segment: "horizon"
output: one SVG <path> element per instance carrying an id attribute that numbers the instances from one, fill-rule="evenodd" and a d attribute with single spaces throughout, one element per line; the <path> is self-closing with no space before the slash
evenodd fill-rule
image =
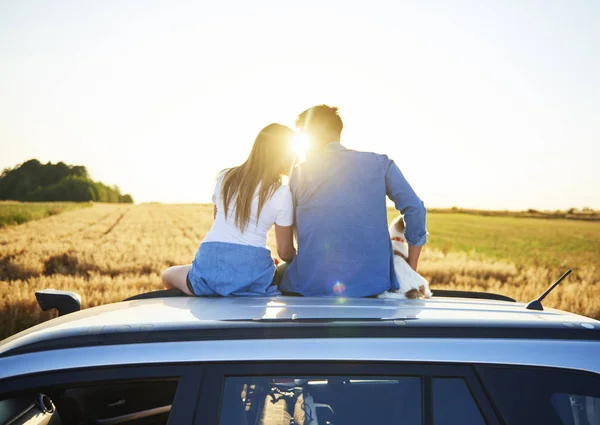
<path id="1" fill-rule="evenodd" d="M 0 4 L 0 169 L 11 168 L 30 159 L 85 166 L 92 178 L 131 194 L 136 203 L 157 202 L 167 204 L 210 203 L 216 173 L 244 161 L 259 130 L 273 121 L 292 126 L 296 116 L 306 108 L 323 103 L 338 106 L 344 125 L 341 142 L 348 148 L 383 153 L 393 158 L 427 207 L 520 211 L 531 209 L 546 211 L 589 208 L 600 211 L 600 167 L 596 164 L 600 154 L 600 51 L 600 3 L 589 1 L 570 3 L 538 1 L 476 2 L 373 2 L 366 8 L 357 3 L 307 1 L 290 7 L 273 1 L 204 5 L 181 0 L 167 4 L 159 2 L 42 2 L 34 8 L 20 2 Z"/>
<path id="2" fill-rule="evenodd" d="M 565 212 L 571 209 L 581 212 L 585 210 L 590 210 L 594 213 L 600 211 L 590 207 L 586 206 L 580 208 L 574 207 L 566 207 L 562 208 L 537 210 L 533 208 L 517 209 L 511 209 L 507 208 L 499 209 L 486 209 L 460 206 L 456 205 L 450 206 L 425 206 L 429 210 L 457 210 L 458 212 L 465 211 L 500 212 L 526 212 L 530 211 L 546 213 L 561 212 Z M 152 200 L 146 201 L 136 201 L 134 197 L 133 205 L 155 204 L 174 205 L 201 205 L 212 206 L 212 199 L 186 202 L 168 202 Z M 47 203 L 53 201 L 22 201 L 8 199 L 4 200 L 0 200 L 0 203 Z M 387 197 L 386 203 L 387 209 L 394 209 L 394 203 Z M 5 168 L 3 171 L 12 168 L 16 168 L 23 163 L 19 163 L 12 167 Z M 283 175 L 283 184 L 287 184 L 288 177 Z M 93 203 L 107 203 L 100 201 L 87 201 Z M 83 165 L 81 164 L 65 164 L 70 166 Z M 43 164 L 48 164 L 51 162 L 45 162 L 39 161 Z M 37 158 L 31 158 L 28 160 L 37 160 Z M 124 196 L 126 193 L 119 189 Z M 116 186 L 111 184 L 107 184 L 107 186 Z M 55 201 L 59 203 L 64 201 Z M 94 176 L 89 177 L 93 179 Z M 100 182 L 105 184 L 105 182 Z"/>

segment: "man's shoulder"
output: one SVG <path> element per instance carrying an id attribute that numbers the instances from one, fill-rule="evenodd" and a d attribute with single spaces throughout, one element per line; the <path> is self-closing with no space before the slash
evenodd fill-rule
<path id="1" fill-rule="evenodd" d="M 341 158 L 335 154 L 340 154 L 351 158 L 347 165 L 353 167 L 357 163 L 376 163 L 386 167 L 392 162 L 391 158 L 388 155 L 374 152 L 349 149 L 345 149 L 342 151 L 338 151 L 333 155 L 325 155 L 316 157 L 308 160 L 296 166 L 293 173 L 298 176 L 304 176 L 312 174 L 315 172 L 327 172 L 327 163 L 334 163 L 339 164 Z"/>
<path id="2" fill-rule="evenodd" d="M 386 168 L 392 160 L 390 159 L 388 155 L 380 153 L 369 151 L 363 151 L 347 149 L 346 153 L 347 152 L 352 155 L 355 161 L 359 162 L 374 163 Z"/>
<path id="3" fill-rule="evenodd" d="M 316 179 L 318 181 L 323 178 L 333 178 L 332 173 L 340 172 L 340 167 L 352 169 L 368 169 L 372 170 L 377 169 L 385 174 L 392 161 L 386 154 L 366 151 L 362 151 L 344 148 L 345 149 L 317 155 L 296 166 L 290 179 L 290 187 L 292 192 L 296 191 L 298 184 L 310 182 Z"/>
<path id="4" fill-rule="evenodd" d="M 376 152 L 370 151 L 357 150 L 353 149 L 345 148 L 342 152 L 348 153 L 349 154 L 367 158 L 374 158 L 382 160 L 389 160 L 389 159 L 388 155 Z"/>

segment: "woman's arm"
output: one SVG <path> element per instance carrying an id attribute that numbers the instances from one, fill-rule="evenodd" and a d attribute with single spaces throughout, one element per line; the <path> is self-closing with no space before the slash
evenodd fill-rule
<path id="1" fill-rule="evenodd" d="M 275 234 L 276 238 L 277 250 L 278 255 L 283 261 L 288 262 L 292 261 L 296 254 L 296 250 L 293 244 L 293 226 L 280 226 L 275 223 Z"/>

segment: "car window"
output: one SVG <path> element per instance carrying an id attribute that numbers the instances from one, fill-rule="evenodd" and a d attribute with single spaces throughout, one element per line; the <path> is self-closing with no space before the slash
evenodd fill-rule
<path id="1" fill-rule="evenodd" d="M 356 424 L 389 424 L 418 425 L 422 424 L 421 411 L 421 380 L 417 377 L 389 377 L 309 376 L 289 377 L 226 377 L 220 413 L 219 425 L 288 425 L 292 423 L 297 425 Z"/>
<path id="2" fill-rule="evenodd" d="M 458 424 L 485 425 L 486 423 L 467 385 L 463 379 L 457 378 L 433 378 L 433 405 L 434 425 L 453 425 Z"/>
<path id="3" fill-rule="evenodd" d="M 168 420 L 178 383 L 178 379 L 160 379 L 162 380 L 126 381 L 113 381 L 109 383 L 98 383 L 74 386 L 66 385 L 44 387 L 20 392 L 17 396 L 7 397 L 0 401 L 0 417 L 4 423 L 15 425 L 34 423 L 53 423 L 67 425 L 91 424 L 106 425 L 121 423 L 129 423 L 139 425 L 164 425 Z"/>
<path id="4" fill-rule="evenodd" d="M 564 425 L 600 425 L 600 398 L 574 394 L 557 393 L 552 395 L 551 399 L 553 407 L 555 408 L 561 420 Z"/>
<path id="5" fill-rule="evenodd" d="M 574 371 L 555 369 L 531 368 L 482 367 L 478 369 L 484 384 L 505 420 L 509 425 L 528 425 L 534 423 L 542 423 L 546 425 L 600 425 L 600 379 L 597 375 Z"/>

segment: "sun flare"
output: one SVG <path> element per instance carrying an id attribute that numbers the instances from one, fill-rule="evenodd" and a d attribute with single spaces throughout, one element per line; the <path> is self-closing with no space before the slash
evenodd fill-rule
<path id="1" fill-rule="evenodd" d="M 293 149 L 297 156 L 298 163 L 305 161 L 306 157 L 306 153 L 309 147 L 309 140 L 307 136 L 299 133 L 294 136 L 293 143 Z"/>

